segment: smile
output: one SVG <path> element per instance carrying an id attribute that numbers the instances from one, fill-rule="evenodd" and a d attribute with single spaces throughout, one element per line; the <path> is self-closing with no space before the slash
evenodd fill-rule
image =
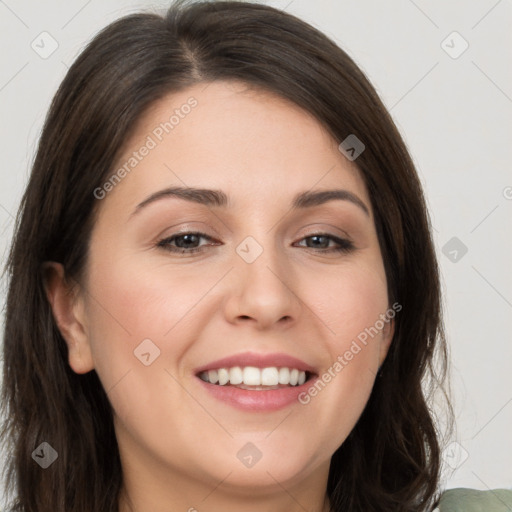
<path id="1" fill-rule="evenodd" d="M 203 381 L 213 384 L 224 386 L 229 385 L 238 387 L 239 389 L 262 390 L 280 389 L 284 387 L 301 385 L 305 383 L 310 373 L 296 368 L 280 367 L 282 368 L 272 367 L 259 368 L 251 366 L 241 367 L 235 366 L 230 368 L 222 368 L 200 372 L 199 376 Z"/>
<path id="2" fill-rule="evenodd" d="M 300 359 L 284 353 L 270 353 L 264 354 L 252 352 L 244 352 L 213 361 L 195 369 L 194 373 L 196 380 L 206 397 L 211 397 L 216 402 L 248 412 L 269 412 L 291 406 L 298 401 L 298 395 L 306 390 L 318 377 L 318 370 Z"/>

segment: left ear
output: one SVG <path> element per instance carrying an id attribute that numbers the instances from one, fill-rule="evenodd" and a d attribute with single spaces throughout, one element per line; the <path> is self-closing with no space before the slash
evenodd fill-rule
<path id="1" fill-rule="evenodd" d="M 393 317 L 386 322 L 384 322 L 384 326 L 382 332 L 382 336 L 380 342 L 379 367 L 382 365 L 386 357 L 392 342 L 395 330 L 395 321 Z"/>

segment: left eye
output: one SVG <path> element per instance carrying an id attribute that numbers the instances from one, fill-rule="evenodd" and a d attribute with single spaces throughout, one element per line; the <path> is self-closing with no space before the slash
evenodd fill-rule
<path id="1" fill-rule="evenodd" d="M 301 241 L 306 241 L 306 248 L 316 249 L 321 252 L 325 253 L 336 252 L 349 252 L 355 249 L 354 245 L 351 241 L 347 239 L 343 239 L 327 234 L 322 234 L 318 233 L 320 234 L 315 234 L 304 237 Z M 330 247 L 328 247 L 331 241 L 333 241 L 335 245 Z M 313 242 L 313 245 L 309 245 L 307 242 L 308 240 Z"/>

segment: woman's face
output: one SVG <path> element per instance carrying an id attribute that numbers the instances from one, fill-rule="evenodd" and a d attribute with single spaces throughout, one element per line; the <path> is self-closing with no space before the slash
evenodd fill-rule
<path id="1" fill-rule="evenodd" d="M 312 116 L 284 100 L 267 93 L 251 91 L 238 82 L 202 83 L 155 103 L 140 122 L 115 167 L 120 183 L 96 191 L 99 207 L 91 239 L 87 271 L 78 315 L 84 328 L 79 353 L 70 353 L 70 364 L 79 374 L 95 369 L 114 409 L 116 434 L 126 476 L 135 485 L 154 486 L 173 477 L 185 490 L 191 482 L 222 490 L 299 488 L 306 479 L 326 480 L 331 456 L 353 429 L 369 398 L 379 364 L 383 361 L 391 339 L 394 322 L 382 321 L 389 310 L 386 279 L 368 194 L 358 168 L 338 151 L 338 144 Z M 342 190 L 335 199 L 318 192 Z"/>

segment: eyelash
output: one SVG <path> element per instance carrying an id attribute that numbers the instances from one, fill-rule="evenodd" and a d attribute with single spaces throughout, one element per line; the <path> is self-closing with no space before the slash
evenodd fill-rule
<path id="1" fill-rule="evenodd" d="M 188 249 L 184 248 L 178 248 L 170 245 L 171 242 L 178 238 L 189 235 L 199 236 L 213 242 L 214 239 L 205 234 L 200 232 L 184 232 L 167 237 L 158 241 L 156 245 L 172 253 L 187 254 L 192 254 L 202 251 L 204 246 L 197 247 Z M 315 233 L 302 238 L 300 241 L 315 237 L 326 237 L 332 240 L 338 244 L 338 247 L 323 249 L 318 249 L 319 252 L 324 253 L 347 253 L 352 252 L 355 248 L 354 244 L 347 239 L 343 239 L 326 233 Z M 305 247 L 308 249 L 318 250 L 313 247 Z"/>

